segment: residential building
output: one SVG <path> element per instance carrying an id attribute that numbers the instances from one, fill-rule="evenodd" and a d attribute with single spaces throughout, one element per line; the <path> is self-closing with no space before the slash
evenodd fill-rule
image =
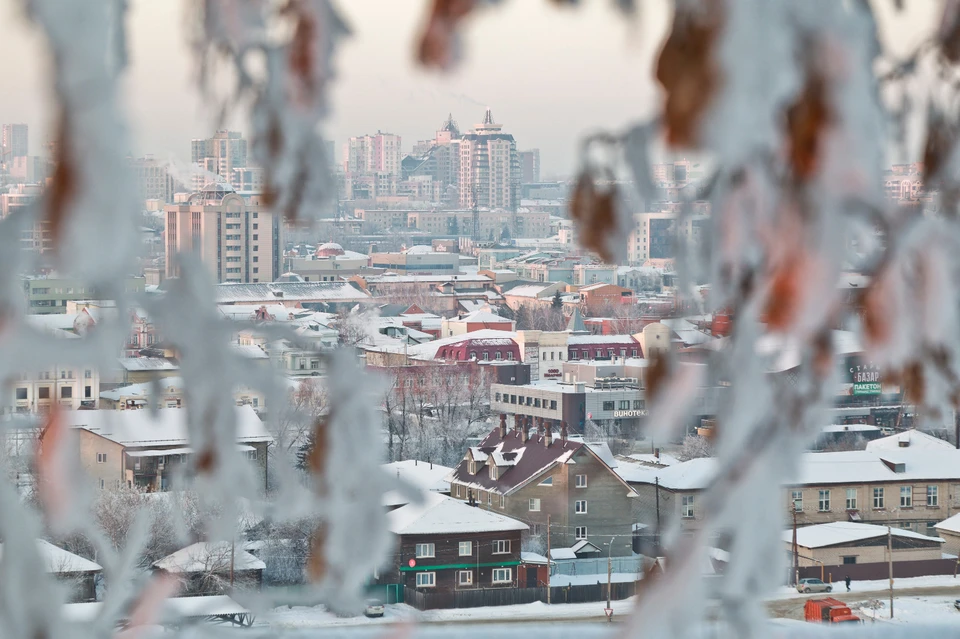
<path id="1" fill-rule="evenodd" d="M 615 265 L 599 264 L 576 264 L 573 268 L 574 277 L 572 283 L 576 286 L 580 287 L 597 284 L 618 284 L 618 267 Z"/>
<path id="2" fill-rule="evenodd" d="M 601 282 L 580 287 L 577 291 L 582 305 L 589 314 L 599 314 L 616 309 L 624 305 L 634 304 L 634 294 L 632 290 L 612 284 Z"/>
<path id="3" fill-rule="evenodd" d="M 174 199 L 174 194 L 184 190 L 168 171 L 167 164 L 149 156 L 140 158 L 127 157 L 126 161 L 133 171 L 136 184 L 141 200 L 158 200 L 165 204 L 172 203 Z"/>
<path id="4" fill-rule="evenodd" d="M 913 450 L 906 448 L 890 452 L 858 451 L 805 453 L 801 457 L 798 475 L 783 487 L 785 513 L 796 516 L 800 526 L 843 521 L 861 522 L 910 530 L 934 536 L 937 523 L 960 511 L 960 450 Z M 712 483 L 717 469 L 716 460 L 703 457 L 652 472 L 647 470 L 631 479 L 628 468 L 622 467 L 624 475 L 641 496 L 653 500 L 655 491 L 659 491 L 660 516 L 665 523 L 670 518 L 680 518 L 684 528 L 697 529 L 702 518 L 700 493 Z M 656 519 L 656 513 L 650 511 L 641 521 L 648 523 Z"/>
<path id="5" fill-rule="evenodd" d="M 520 361 L 520 349 L 514 338 L 515 334 L 504 330 L 487 328 L 464 334 L 454 335 L 412 346 L 406 349 L 409 356 L 415 359 L 430 360 L 493 362 L 504 361 Z"/>
<path id="6" fill-rule="evenodd" d="M 4 219 L 18 211 L 32 206 L 40 197 L 43 191 L 42 184 L 18 184 L 11 187 L 4 193 L 0 193 L 0 216 Z M 44 255 L 53 252 L 53 236 L 48 220 L 37 220 L 21 232 L 20 244 L 22 251 Z"/>
<path id="7" fill-rule="evenodd" d="M 24 157 L 29 156 L 28 131 L 28 125 L 24 124 L 4 124 L 0 130 L 0 164 L 6 164 L 9 166 L 15 158 Z"/>
<path id="8" fill-rule="evenodd" d="M 499 208 L 511 211 L 516 210 L 520 201 L 520 163 L 513 135 L 502 132 L 502 125 L 495 123 L 490 109 L 487 109 L 482 123 L 475 126 L 474 130 L 462 135 L 459 143 L 460 159 L 459 190 L 460 206 L 467 208 L 484 207 L 491 209 Z"/>
<path id="9" fill-rule="evenodd" d="M 801 568 L 820 566 L 848 569 L 848 566 L 868 564 L 882 564 L 885 571 L 889 562 L 942 560 L 944 539 L 934 536 L 929 536 L 898 528 L 891 528 L 888 540 L 888 528 L 884 526 L 850 522 L 834 522 L 798 527 L 796 531 L 797 563 Z M 793 530 L 785 530 L 782 534 L 785 550 L 793 564 Z M 833 576 L 836 581 L 843 577 L 834 571 Z"/>
<path id="10" fill-rule="evenodd" d="M 487 329 L 506 331 L 511 333 L 516 329 L 514 321 L 487 310 L 480 310 L 460 316 L 441 320 L 441 336 L 446 337 L 468 334 L 477 331 Z"/>
<path id="11" fill-rule="evenodd" d="M 371 295 L 347 282 L 329 282 L 279 282 L 239 284 L 233 283 L 223 283 L 216 286 L 214 301 L 218 306 L 280 304 L 293 308 L 301 308 L 306 307 L 334 312 L 338 309 L 371 302 Z"/>
<path id="12" fill-rule="evenodd" d="M 146 383 L 171 377 L 176 377 L 180 375 L 180 369 L 178 364 L 170 359 L 163 357 L 125 357 L 118 359 L 118 366 L 114 374 L 107 373 L 105 381 L 109 381 L 112 386 L 123 386 L 133 384 Z"/>
<path id="13" fill-rule="evenodd" d="M 647 212 L 634 214 L 635 225 L 628 238 L 628 259 L 631 264 L 643 264 L 664 265 L 675 257 L 674 247 L 676 236 L 675 225 L 677 216 L 675 212 Z M 680 235 L 689 241 L 697 241 L 708 232 L 709 215 L 694 215 L 685 220 Z"/>
<path id="14" fill-rule="evenodd" d="M 296 274 L 302 277 L 304 282 L 332 282 L 344 280 L 352 276 L 360 274 L 367 270 L 369 259 L 367 255 L 351 251 L 344 250 L 342 246 L 333 242 L 328 242 L 318 246 L 314 254 L 302 257 L 296 256 L 287 257 L 285 270 Z"/>
<path id="15" fill-rule="evenodd" d="M 371 253 L 370 258 L 370 263 L 373 268 L 384 269 L 401 275 L 426 274 L 459 273 L 460 255 L 456 253 L 441 251 L 436 251 L 430 246 L 416 245 L 397 253 Z"/>
<path id="16" fill-rule="evenodd" d="M 153 563 L 152 567 L 156 572 L 172 576 L 178 580 L 180 593 L 190 597 L 233 594 L 237 591 L 250 590 L 259 590 L 266 564 L 234 541 L 222 541 L 210 542 L 202 541 L 183 548 Z"/>
<path id="17" fill-rule="evenodd" d="M 80 410 L 61 413 L 64 423 L 77 430 L 79 439 L 78 452 L 81 466 L 101 489 L 125 486 L 137 486 L 153 492 L 169 490 L 171 480 L 197 451 L 191 447 L 187 424 L 187 410 L 180 408 L 170 408 L 158 411 L 136 410 L 113 411 Z M 236 446 L 240 453 L 253 463 L 261 485 L 266 489 L 267 448 L 273 439 L 251 405 L 234 408 Z M 234 451 L 217 451 L 221 454 L 233 454 Z"/>
<path id="18" fill-rule="evenodd" d="M 397 583 L 426 592 L 446 592 L 468 589 L 513 588 L 518 586 L 522 534 L 530 529 L 526 523 L 497 512 L 475 507 L 435 492 L 428 492 L 423 495 L 423 504 L 410 503 L 387 513 L 388 529 L 398 537 L 398 549 L 393 561 L 379 576 L 379 583 Z"/>
<path id="19" fill-rule="evenodd" d="M 23 183 L 44 183 L 48 175 L 48 163 L 44 158 L 37 156 L 19 156 L 13 158 L 8 164 L 10 177 Z"/>
<path id="20" fill-rule="evenodd" d="M 934 526 L 935 533 L 946 541 L 943 546 L 943 552 L 951 554 L 956 556 L 960 556 L 960 512 L 940 522 Z"/>
<path id="21" fill-rule="evenodd" d="M 233 167 L 230 179 L 230 183 L 237 192 L 258 193 L 262 193 L 265 187 L 266 181 L 264 169 L 259 167 Z"/>
<path id="22" fill-rule="evenodd" d="M 56 273 L 52 273 L 45 275 L 32 275 L 22 277 L 22 283 L 29 314 L 62 314 L 67 313 L 69 303 L 84 300 L 102 300 L 104 296 L 96 287 L 76 279 L 62 276 Z M 131 276 L 125 280 L 125 291 L 130 294 L 143 294 L 145 287 L 145 278 Z"/>
<path id="23" fill-rule="evenodd" d="M 449 187 L 459 187 L 459 174 L 460 152 L 459 148 L 460 130 L 451 113 L 432 139 L 418 142 L 411 154 L 403 158 L 402 164 L 403 178 L 407 180 L 418 177 L 428 177 L 437 185 L 439 199 L 452 204 L 450 196 L 457 192 Z"/>
<path id="24" fill-rule="evenodd" d="M 540 153 L 539 149 L 532 149 L 518 152 L 521 171 L 521 183 L 524 184 L 540 183 Z"/>
<path id="25" fill-rule="evenodd" d="M 96 367 L 50 365 L 41 370 L 19 373 L 9 387 L 8 398 L 3 407 L 4 412 L 29 413 L 47 413 L 54 405 L 66 409 L 96 408 L 100 389 L 100 375 Z M 64 338 L 78 337 L 63 331 L 59 331 Z"/>
<path id="26" fill-rule="evenodd" d="M 397 177 L 401 176 L 401 136 L 378 131 L 376 135 L 368 135 L 352 137 L 343 145 L 343 169 L 345 173 L 362 174 L 385 174 Z"/>
<path id="27" fill-rule="evenodd" d="M 467 236 L 473 233 L 474 216 L 473 211 L 464 209 L 444 210 L 358 209 L 355 214 L 364 221 L 365 231 L 370 233 L 377 232 L 383 233 L 391 230 L 418 231 L 437 236 Z M 498 240 L 503 236 L 529 238 L 545 238 L 550 236 L 550 222 L 549 213 L 542 211 L 521 210 L 515 211 L 483 208 L 477 211 L 479 239 L 484 240 Z M 519 255 L 521 251 L 514 249 L 509 256 Z"/>
<path id="28" fill-rule="evenodd" d="M 180 273 L 178 254 L 193 253 L 205 265 L 218 283 L 251 283 L 276 281 L 282 273 L 281 267 L 284 230 L 282 215 L 268 211 L 259 195 L 239 195 L 231 186 L 224 184 L 211 184 L 192 194 L 185 202 L 165 206 L 166 278 L 178 277 Z"/>
<path id="29" fill-rule="evenodd" d="M 192 139 L 191 144 L 191 162 L 199 166 L 205 173 L 199 173 L 194 176 L 194 184 L 190 185 L 194 191 L 198 191 L 214 183 L 211 174 L 219 175 L 219 182 L 229 182 L 233 176 L 233 169 L 241 167 L 248 167 L 248 144 L 240 132 L 220 130 L 211 138 L 205 139 Z"/>
<path id="30" fill-rule="evenodd" d="M 513 286 L 508 289 L 504 287 L 503 297 L 506 305 L 515 312 L 521 305 L 550 305 L 556 293 L 563 293 L 567 287 L 561 282 L 553 282 L 531 283 L 523 281 L 515 281 Z"/>
<path id="31" fill-rule="evenodd" d="M 530 535 L 540 541 L 547 535 L 548 516 L 552 548 L 571 547 L 580 542 L 592 542 L 599 547 L 612 537 L 630 538 L 632 523 L 630 516 L 633 492 L 609 464 L 616 464 L 606 445 L 593 445 L 569 438 L 563 426 L 552 421 L 541 421 L 542 431 L 531 431 L 528 423 L 507 431 L 505 416 L 501 416 L 500 426 L 491 431 L 477 446 L 469 448 L 450 477 L 452 497 L 476 504 L 482 509 L 515 518 L 531 526 Z M 627 554 L 629 546 L 616 543 L 612 548 L 614 555 Z M 555 423 L 558 437 L 550 429 Z"/>

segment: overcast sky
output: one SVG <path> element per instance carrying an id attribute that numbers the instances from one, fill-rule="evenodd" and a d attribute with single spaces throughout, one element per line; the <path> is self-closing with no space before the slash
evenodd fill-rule
<path id="1" fill-rule="evenodd" d="M 665 0 L 643 0 L 641 13 L 631 21 L 620 17 L 609 0 L 587 0 L 578 8 L 555 9 L 547 0 L 509 0 L 474 17 L 465 28 L 465 61 L 450 75 L 421 71 L 413 62 L 414 43 L 428 2 L 424 0 L 342 0 L 337 3 L 354 32 L 338 51 L 336 65 L 340 72 L 332 94 L 333 113 L 324 130 L 338 145 L 347 137 L 381 130 L 402 135 L 405 151 L 418 140 L 429 138 L 451 111 L 463 130 L 481 121 L 485 106 L 491 106 L 495 119 L 517 138 L 519 148 L 540 148 L 544 175 L 573 172 L 577 141 L 582 134 L 600 127 L 617 128 L 653 110 L 659 100 L 651 70 L 670 15 Z M 184 0 L 132 0 L 129 21 L 132 62 L 123 84 L 135 135 L 135 153 L 189 158 L 189 139 L 213 133 L 212 115 L 203 108 L 193 84 L 193 66 L 184 40 Z M 29 123 L 31 152 L 39 154 L 51 118 L 48 80 L 40 39 L 19 13 L 19 0 L 0 0 L 0 121 Z M 912 12 L 898 17 L 895 29 L 888 29 L 887 46 L 906 51 L 927 31 L 940 0 L 907 0 Z M 888 13 L 892 0 L 876 0 L 876 5 Z M 242 115 L 235 120 L 238 129 L 246 129 Z"/>

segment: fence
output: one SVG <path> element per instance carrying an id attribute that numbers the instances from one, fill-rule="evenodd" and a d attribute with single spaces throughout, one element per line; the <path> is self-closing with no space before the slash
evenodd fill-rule
<path id="1" fill-rule="evenodd" d="M 521 604 L 547 601 L 547 587 L 531 588 L 476 589 L 434 593 L 421 592 L 411 588 L 403 588 L 403 601 L 419 610 L 451 608 L 464 608 Z M 607 597 L 607 583 L 561 587 L 552 587 L 550 594 L 552 603 L 580 603 L 605 601 Z M 613 583 L 610 593 L 612 600 L 626 599 L 636 594 L 636 581 L 635 582 Z"/>
<path id="2" fill-rule="evenodd" d="M 572 576 L 583 575 L 606 575 L 608 570 L 608 558 L 590 558 L 588 559 L 564 560 L 552 562 L 552 574 Z M 610 560 L 613 573 L 641 573 L 643 557 L 615 557 Z"/>
<path id="3" fill-rule="evenodd" d="M 823 567 L 823 577 L 825 581 L 842 582 L 848 574 L 853 581 L 876 580 L 888 579 L 889 575 L 889 566 L 887 562 L 877 562 L 860 564 L 828 565 Z M 936 559 L 934 560 L 897 561 L 893 562 L 893 573 L 895 578 L 906 578 L 933 575 L 955 575 L 958 567 L 957 559 Z M 798 569 L 800 578 L 821 578 L 821 567 L 817 565 Z"/>

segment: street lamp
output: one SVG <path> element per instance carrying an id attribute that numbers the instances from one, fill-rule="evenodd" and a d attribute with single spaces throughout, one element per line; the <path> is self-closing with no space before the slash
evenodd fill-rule
<path id="1" fill-rule="evenodd" d="M 603 544 L 608 546 L 608 576 L 607 599 L 607 610 L 611 610 L 611 597 L 612 575 L 612 547 L 616 537 L 611 537 L 609 544 Z M 612 619 L 612 615 L 609 615 L 608 620 Z"/>

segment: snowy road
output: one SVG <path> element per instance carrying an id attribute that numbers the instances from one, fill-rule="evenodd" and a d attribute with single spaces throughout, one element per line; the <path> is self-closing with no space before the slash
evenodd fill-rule
<path id="1" fill-rule="evenodd" d="M 802 595 L 774 601 L 768 601 L 768 609 L 772 617 L 790 619 L 804 619 L 804 605 L 807 599 L 822 596 L 833 596 L 843 601 L 852 607 L 868 600 L 879 600 L 886 606 L 889 601 L 889 590 L 859 590 L 848 593 L 844 591 L 825 594 Z M 932 586 L 894 589 L 894 604 L 895 614 L 900 600 L 907 598 L 915 599 L 922 598 L 941 598 L 945 601 L 960 598 L 960 584 L 953 586 Z M 960 624 L 960 612 L 956 612 L 954 619 Z"/>

